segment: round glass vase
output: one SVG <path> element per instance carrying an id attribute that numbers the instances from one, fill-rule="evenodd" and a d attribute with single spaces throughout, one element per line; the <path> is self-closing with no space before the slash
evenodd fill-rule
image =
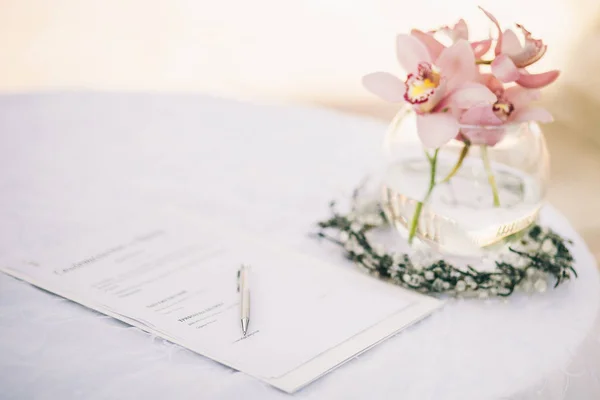
<path id="1" fill-rule="evenodd" d="M 534 122 L 510 123 L 499 126 L 461 126 L 457 138 L 438 149 L 423 149 L 417 134 L 415 113 L 410 110 L 400 112 L 390 126 L 384 142 L 387 158 L 382 190 L 382 203 L 385 214 L 396 229 L 411 243 L 425 243 L 435 250 L 447 255 L 483 257 L 504 247 L 506 243 L 517 239 L 536 221 L 545 197 L 549 176 L 549 158 L 544 138 L 539 125 Z"/>

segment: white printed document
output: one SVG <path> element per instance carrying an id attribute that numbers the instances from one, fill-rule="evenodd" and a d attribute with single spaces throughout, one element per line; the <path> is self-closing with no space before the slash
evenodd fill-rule
<path id="1" fill-rule="evenodd" d="M 287 392 L 292 392 L 313 381 L 353 357 L 428 315 L 440 306 L 441 302 L 374 279 L 352 268 L 342 269 L 292 251 L 275 247 L 246 234 L 234 233 L 198 219 L 172 215 L 167 218 L 123 222 L 96 232 L 77 235 L 58 247 L 32 249 L 30 254 L 12 255 L 1 259 L 0 270 L 45 289 L 165 338 L 221 363 L 265 381 Z M 246 338 L 242 335 L 240 323 L 240 296 L 236 289 L 237 270 L 242 263 L 250 266 L 251 304 L 249 329 Z"/>

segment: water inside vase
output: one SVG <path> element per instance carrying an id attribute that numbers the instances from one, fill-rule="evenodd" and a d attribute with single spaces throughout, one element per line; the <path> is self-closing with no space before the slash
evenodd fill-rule
<path id="1" fill-rule="evenodd" d="M 535 179 L 519 170 L 497 163 L 492 163 L 492 170 L 497 184 L 500 207 L 494 206 L 493 193 L 481 160 L 477 158 L 467 158 L 458 172 L 446 183 L 437 183 L 427 202 L 423 206 L 417 227 L 416 237 L 442 253 L 466 256 L 480 256 L 501 247 L 508 241 L 515 239 L 535 222 L 542 204 L 542 189 Z M 424 199 L 430 180 L 430 163 L 424 158 L 415 157 L 401 160 L 389 166 L 385 172 L 382 190 L 383 208 L 388 218 L 401 234 L 406 236 L 418 203 Z M 441 181 L 451 170 L 456 163 L 456 157 L 442 155 L 438 156 L 436 181 Z"/>

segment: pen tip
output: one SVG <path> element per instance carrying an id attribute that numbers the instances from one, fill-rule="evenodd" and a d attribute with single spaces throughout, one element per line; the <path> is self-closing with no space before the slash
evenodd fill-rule
<path id="1" fill-rule="evenodd" d="M 241 324 L 243 335 L 244 337 L 245 335 L 246 337 L 248 328 L 249 320 L 248 318 L 244 318 L 241 320 Z"/>

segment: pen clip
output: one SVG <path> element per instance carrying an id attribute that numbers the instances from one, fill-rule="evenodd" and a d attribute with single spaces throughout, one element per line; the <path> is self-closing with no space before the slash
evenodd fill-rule
<path id="1" fill-rule="evenodd" d="M 241 265 L 237 272 L 237 292 L 240 292 L 241 288 L 241 287 L 242 270 L 248 267 L 243 264 L 241 264 Z"/>
<path id="2" fill-rule="evenodd" d="M 241 291 L 241 287 L 242 271 L 243 270 L 248 268 L 248 265 L 242 264 L 238 270 L 237 273 L 237 291 L 238 293 Z"/>

